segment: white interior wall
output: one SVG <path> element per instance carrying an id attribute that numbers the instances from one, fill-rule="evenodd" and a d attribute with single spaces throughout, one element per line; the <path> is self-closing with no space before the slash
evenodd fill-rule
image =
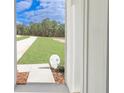
<path id="1" fill-rule="evenodd" d="M 16 78 L 17 66 L 17 53 L 16 50 L 17 52 L 16 39 L 16 12 L 14 12 L 14 86 L 16 86 Z M 16 5 L 16 0 L 14 0 L 14 5 L 15 7 Z M 16 7 L 14 9 L 14 11 L 16 11 Z"/>

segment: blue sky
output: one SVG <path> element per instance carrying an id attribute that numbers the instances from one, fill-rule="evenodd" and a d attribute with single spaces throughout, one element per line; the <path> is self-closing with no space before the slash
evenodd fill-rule
<path id="1" fill-rule="evenodd" d="M 30 23 L 38 23 L 42 21 L 43 19 L 48 18 L 53 19 L 51 20 L 56 20 L 57 22 L 64 23 L 65 21 L 65 0 L 16 0 L 16 22 L 17 24 L 21 24 L 28 25 Z"/>

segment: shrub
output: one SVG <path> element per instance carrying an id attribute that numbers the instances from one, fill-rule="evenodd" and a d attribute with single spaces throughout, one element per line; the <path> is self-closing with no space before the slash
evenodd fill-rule
<path id="1" fill-rule="evenodd" d="M 64 66 L 60 65 L 57 67 L 57 68 L 59 72 L 65 73 L 64 72 Z"/>

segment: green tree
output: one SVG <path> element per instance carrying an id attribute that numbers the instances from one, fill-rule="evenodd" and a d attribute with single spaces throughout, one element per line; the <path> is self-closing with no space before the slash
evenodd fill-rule
<path id="1" fill-rule="evenodd" d="M 43 22 L 37 23 L 30 23 L 29 26 L 19 25 L 21 24 L 17 25 L 17 34 L 28 35 L 42 36 L 47 37 L 64 37 L 65 35 L 65 25 L 63 24 L 61 24 L 53 20 L 51 20 L 47 18 L 42 21 Z"/>

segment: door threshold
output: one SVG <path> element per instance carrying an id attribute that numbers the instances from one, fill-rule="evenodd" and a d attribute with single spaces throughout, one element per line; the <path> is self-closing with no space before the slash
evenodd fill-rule
<path id="1" fill-rule="evenodd" d="M 29 83 L 25 85 L 16 85 L 15 88 L 15 93 L 23 93 L 21 92 L 26 93 L 37 93 L 35 92 L 40 93 L 69 93 L 69 91 L 68 87 L 64 84 L 59 84 L 45 83 Z"/>

